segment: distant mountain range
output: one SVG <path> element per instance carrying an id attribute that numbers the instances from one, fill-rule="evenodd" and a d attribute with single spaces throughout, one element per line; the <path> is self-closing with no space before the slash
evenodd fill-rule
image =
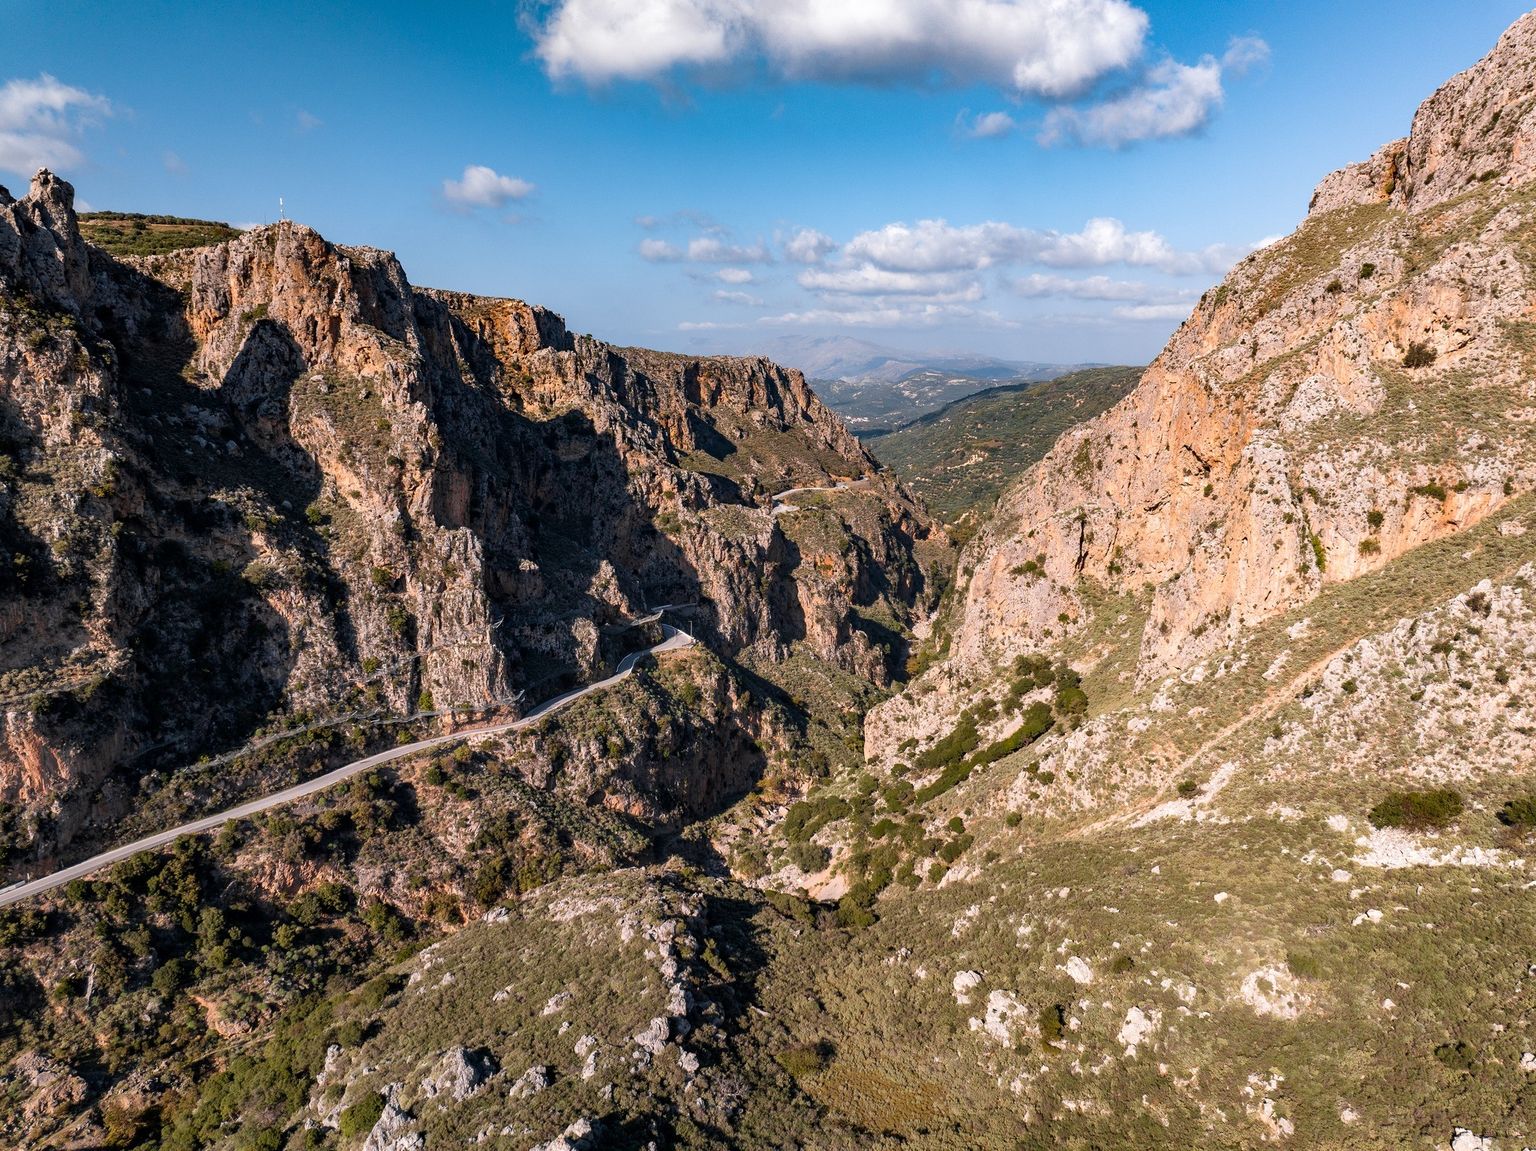
<path id="1" fill-rule="evenodd" d="M 1049 380 L 1092 365 L 1009 360 L 963 352 L 901 349 L 846 336 L 825 337 L 783 336 L 767 342 L 759 351 L 775 360 L 803 371 L 823 399 L 859 434 L 899 427 L 959 399 L 1002 383 L 1023 383 Z"/>

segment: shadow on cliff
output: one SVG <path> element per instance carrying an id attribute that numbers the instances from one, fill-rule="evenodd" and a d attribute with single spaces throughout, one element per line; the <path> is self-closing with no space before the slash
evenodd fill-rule
<path id="1" fill-rule="evenodd" d="M 138 713 L 132 761 L 135 775 L 241 745 L 281 704 L 294 660 L 288 625 L 262 594 L 282 577 L 260 561 L 256 533 L 301 533 L 318 552 L 315 534 L 289 517 L 279 525 L 238 508 L 238 491 L 255 488 L 276 506 L 312 497 L 317 488 L 312 460 L 306 469 L 296 447 L 249 431 L 274 403 L 280 405 L 303 363 L 291 339 L 278 325 L 259 320 L 225 380 L 214 386 L 193 386 L 195 344 L 184 320 L 182 297 L 162 283 L 119 264 L 111 269 L 122 299 L 133 301 L 131 317 L 98 308 L 95 320 L 119 353 L 118 390 L 129 445 L 118 504 L 118 577 L 122 588 L 109 621 L 131 661 L 129 695 Z M 133 779 L 113 778 L 99 797 L 109 809 L 121 807 Z M 260 400 L 252 393 L 259 377 L 269 395 Z"/>

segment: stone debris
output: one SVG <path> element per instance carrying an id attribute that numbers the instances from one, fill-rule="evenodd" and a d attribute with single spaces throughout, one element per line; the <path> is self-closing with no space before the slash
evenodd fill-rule
<path id="1" fill-rule="evenodd" d="M 1072 956 L 1061 968 L 1073 981 L 1083 986 L 1090 985 L 1094 980 L 1094 973 L 1087 961 L 1078 956 Z"/>
<path id="2" fill-rule="evenodd" d="M 462 1047 L 452 1047 L 439 1058 L 434 1074 L 422 1081 L 421 1094 L 428 1099 L 444 1094 L 456 1101 L 461 1101 L 477 1093 L 496 1069 L 494 1059 L 485 1051 L 474 1052 Z"/>
<path id="3" fill-rule="evenodd" d="M 646 1028 L 632 1037 L 637 1047 L 653 1056 L 660 1054 L 671 1036 L 671 1028 L 667 1017 L 657 1017 L 652 1019 Z"/>
<path id="4" fill-rule="evenodd" d="M 530 1151 L 589 1151 L 596 1146 L 602 1132 L 602 1126 L 599 1121 L 583 1117 L 576 1120 L 569 1125 L 562 1134 L 547 1142 L 534 1146 Z"/>
<path id="5" fill-rule="evenodd" d="M 572 1001 L 573 997 L 570 992 L 560 992 L 550 998 L 546 1003 L 542 1011 L 542 1015 L 547 1016 L 554 1014 L 562 1010 Z"/>
<path id="6" fill-rule="evenodd" d="M 519 1099 L 531 1097 L 547 1089 L 552 1081 L 552 1069 L 546 1065 L 535 1065 L 528 1068 L 518 1079 L 509 1091 L 509 1097 Z"/>
<path id="7" fill-rule="evenodd" d="M 31 1093 L 23 1108 L 23 1116 L 29 1120 L 59 1112 L 83 1101 L 87 1093 L 87 1084 L 66 1065 L 37 1052 L 26 1052 L 13 1062 L 11 1076 L 0 1077 L 0 1086 L 9 1078 L 19 1078 Z"/>
<path id="8" fill-rule="evenodd" d="M 1303 993 L 1298 980 L 1287 969 L 1267 964 L 1249 973 L 1242 981 L 1240 997 L 1256 1014 L 1289 1020 L 1297 1018 L 1305 1007 L 1310 1006 L 1310 998 Z"/>
<path id="9" fill-rule="evenodd" d="M 955 1001 L 961 1005 L 968 1005 L 971 1001 L 969 993 L 982 982 L 981 972 L 966 970 L 958 973 L 953 978 L 952 985 Z"/>
<path id="10" fill-rule="evenodd" d="M 972 1017 L 969 1021 L 970 1030 L 983 1032 L 1006 1047 L 1013 1047 L 1015 1043 L 1015 1031 L 1026 1032 L 1031 1036 L 1038 1036 L 1039 1030 L 1027 1007 L 1018 1000 L 1013 992 L 1008 990 L 994 990 L 989 993 L 984 1018 Z"/>
<path id="11" fill-rule="evenodd" d="M 1139 1006 L 1133 1006 L 1128 1011 L 1117 1035 L 1117 1041 L 1124 1046 L 1124 1053 L 1127 1058 L 1134 1057 L 1142 1044 L 1161 1026 L 1162 1012 L 1157 1010 L 1145 1011 Z"/>
<path id="12" fill-rule="evenodd" d="M 384 1109 L 364 1142 L 362 1151 L 422 1151 L 426 1145 L 423 1135 L 412 1126 L 413 1116 L 398 1105 L 398 1096 L 403 1084 L 393 1083 L 384 1088 L 386 1099 Z"/>
<path id="13" fill-rule="evenodd" d="M 1492 1138 L 1479 1136 L 1469 1129 L 1461 1127 L 1454 1127 L 1451 1138 L 1451 1151 L 1495 1151 L 1495 1146 Z"/>

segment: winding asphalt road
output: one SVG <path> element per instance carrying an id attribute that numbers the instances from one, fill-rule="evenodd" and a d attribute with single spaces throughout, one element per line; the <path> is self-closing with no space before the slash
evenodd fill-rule
<path id="1" fill-rule="evenodd" d="M 610 688 L 627 678 L 644 655 L 658 655 L 688 647 L 696 641 L 692 636 L 662 623 L 663 642 L 622 658 L 612 676 L 559 695 L 541 704 L 521 718 L 484 727 L 468 729 L 402 745 L 350 763 L 305 782 L 227 810 L 112 849 L 38 879 L 0 891 L 0 908 L 57 888 L 141 852 L 169 844 L 182 836 L 214 830 L 230 821 L 246 818 L 316 793 L 381 765 L 407 758 L 442 745 L 485 738 L 526 727 L 588 695 Z"/>
<path id="2" fill-rule="evenodd" d="M 841 481 L 832 486 L 818 487 L 810 486 L 787 489 L 773 496 L 771 502 L 771 515 L 776 516 L 801 509 L 797 506 L 784 502 L 789 497 L 793 495 L 827 492 L 835 492 L 855 489 L 865 486 L 870 482 L 868 477 L 849 481 Z"/>

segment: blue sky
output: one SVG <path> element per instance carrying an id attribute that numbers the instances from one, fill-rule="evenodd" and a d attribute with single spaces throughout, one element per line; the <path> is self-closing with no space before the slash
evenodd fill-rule
<path id="1" fill-rule="evenodd" d="M 1423 0 L 1256 3 L 1065 0 L 551 0 L 540 4 L 72 3 L 67 0 L 0 0 L 0 180 L 18 192 L 31 166 L 46 161 L 72 180 L 89 206 L 251 222 L 275 219 L 280 194 L 292 215 L 337 241 L 395 249 L 414 282 L 536 300 L 606 340 L 677 349 L 752 351 L 786 335 L 852 335 L 888 344 L 1055 361 L 1146 361 L 1203 291 L 1252 245 L 1293 229 L 1320 177 L 1406 132 L 1417 102 L 1486 52 L 1525 5 L 1484 0 L 1448 6 Z"/>

